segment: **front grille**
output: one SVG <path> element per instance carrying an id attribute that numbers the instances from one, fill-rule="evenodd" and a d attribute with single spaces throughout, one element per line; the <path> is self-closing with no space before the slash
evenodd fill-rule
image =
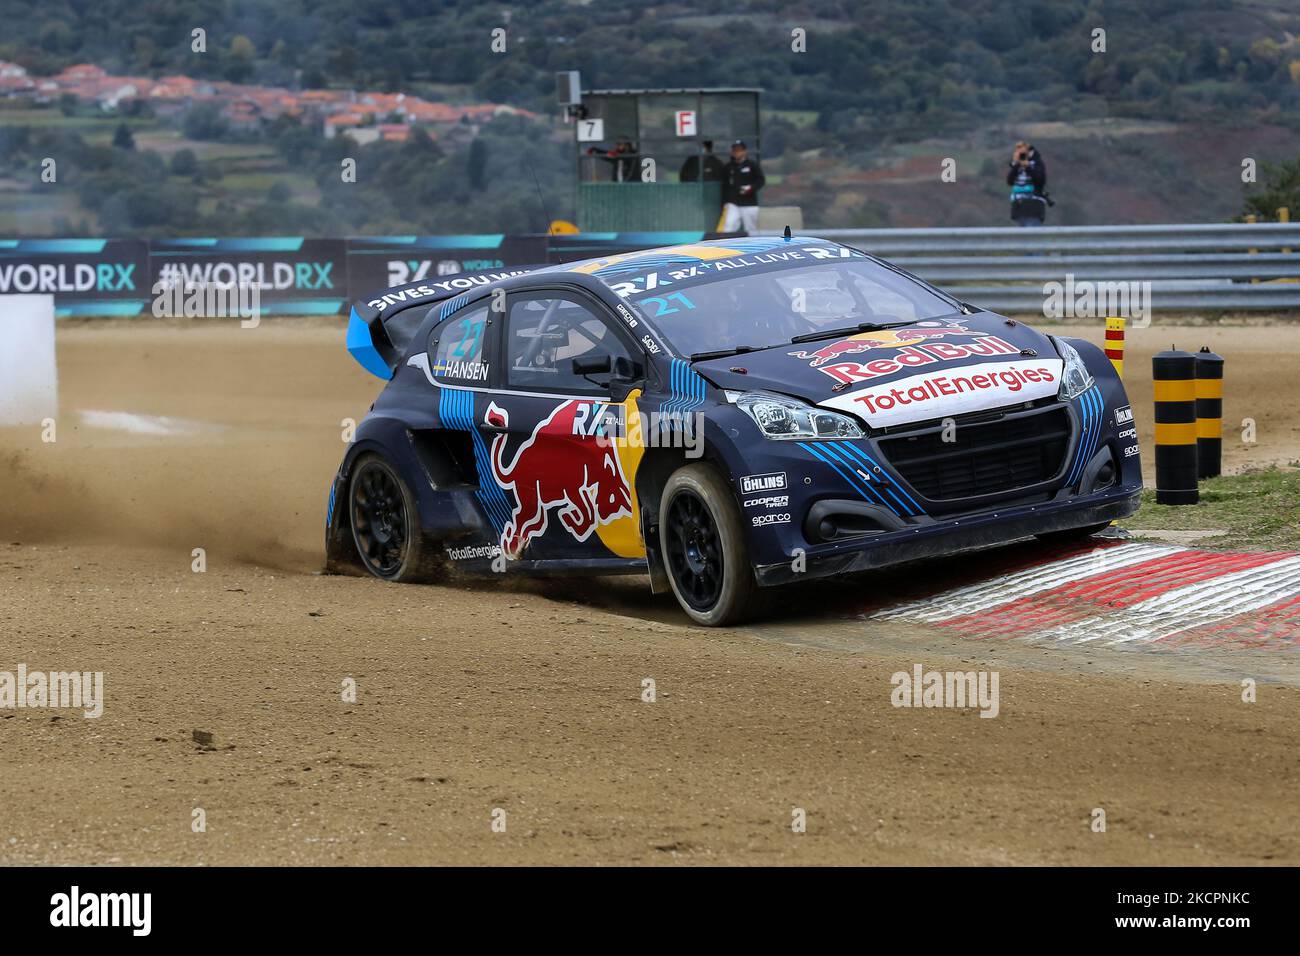
<path id="1" fill-rule="evenodd" d="M 954 440 L 945 442 L 943 428 L 932 428 L 920 433 L 889 436 L 879 439 L 880 450 L 901 476 L 919 493 L 931 501 L 964 499 L 1029 487 L 1049 480 L 1059 472 L 1069 445 L 1070 421 L 1065 407 L 1057 406 L 1044 411 L 967 423 L 958 422 L 950 437 Z"/>

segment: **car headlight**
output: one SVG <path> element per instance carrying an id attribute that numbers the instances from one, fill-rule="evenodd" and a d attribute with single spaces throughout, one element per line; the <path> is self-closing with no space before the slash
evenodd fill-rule
<path id="1" fill-rule="evenodd" d="M 1081 394 L 1093 385 L 1094 381 L 1077 350 L 1063 340 L 1053 337 L 1052 341 L 1064 362 L 1061 385 L 1058 394 L 1060 400 L 1069 401 Z"/>
<path id="2" fill-rule="evenodd" d="M 733 402 L 753 419 L 767 438 L 777 439 L 862 438 L 864 433 L 856 421 L 849 416 L 815 407 L 794 398 L 766 392 L 747 392 L 734 397 Z"/>

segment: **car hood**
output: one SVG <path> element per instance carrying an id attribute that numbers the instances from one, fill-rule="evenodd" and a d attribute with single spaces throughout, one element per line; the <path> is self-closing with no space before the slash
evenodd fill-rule
<path id="1" fill-rule="evenodd" d="M 1049 338 L 1035 329 L 990 312 L 942 319 L 922 321 L 894 328 L 777 347 L 694 363 L 695 371 L 720 388 L 742 392 L 762 390 L 798 397 L 812 404 L 853 414 L 875 428 L 935 419 L 1021 403 L 1057 394 L 1063 363 Z"/>

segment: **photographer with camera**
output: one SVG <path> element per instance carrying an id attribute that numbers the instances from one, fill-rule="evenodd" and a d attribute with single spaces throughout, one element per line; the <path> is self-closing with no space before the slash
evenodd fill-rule
<path id="1" fill-rule="evenodd" d="M 1018 226 L 1043 226 L 1046 209 L 1052 203 L 1046 192 L 1046 174 L 1045 165 L 1037 148 L 1021 140 L 1015 146 L 1005 181 L 1010 187 L 1011 217 Z"/>

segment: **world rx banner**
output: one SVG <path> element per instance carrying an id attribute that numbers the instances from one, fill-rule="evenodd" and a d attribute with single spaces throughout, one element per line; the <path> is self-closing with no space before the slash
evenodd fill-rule
<path id="1" fill-rule="evenodd" d="M 146 310 L 150 301 L 149 246 L 144 239 L 59 239 L 0 239 L 0 295 L 27 294 L 50 294 L 54 296 L 56 312 L 60 315 L 134 315 Z"/>
<path id="2" fill-rule="evenodd" d="M 544 264 L 548 261 L 546 236 L 533 235 L 471 234 L 436 236 L 390 236 L 347 239 L 349 281 L 355 298 L 397 285 L 465 272 Z"/>
<path id="3" fill-rule="evenodd" d="M 53 294 L 58 316 L 188 315 L 191 294 L 222 290 L 239 293 L 240 303 L 253 291 L 260 316 L 346 313 L 347 303 L 394 286 L 468 272 L 562 263 L 584 258 L 610 256 L 651 247 L 695 242 L 728 234 L 678 233 L 604 233 L 550 236 L 489 234 L 347 238 L 261 237 L 138 239 L 72 238 L 0 239 L 0 294 Z"/>
<path id="4" fill-rule="evenodd" d="M 345 240 L 336 239 L 315 239 L 299 237 L 249 237 L 245 238 L 193 238 L 159 239 L 150 241 L 150 289 L 159 294 L 178 286 L 184 289 L 227 288 L 257 291 L 263 313 L 280 315 L 331 314 L 340 312 L 349 296 Z"/>

